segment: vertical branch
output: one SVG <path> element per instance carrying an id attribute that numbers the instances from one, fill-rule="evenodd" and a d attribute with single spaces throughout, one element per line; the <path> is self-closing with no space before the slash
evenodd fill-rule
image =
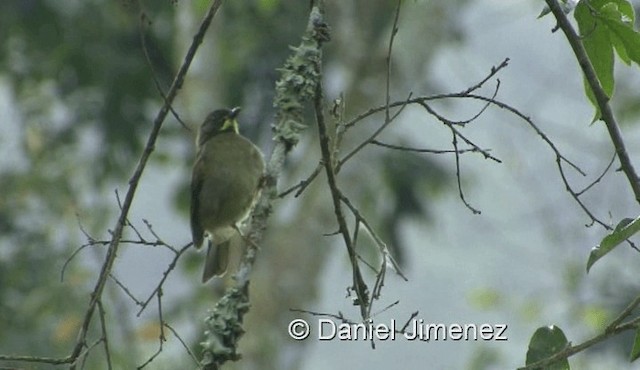
<path id="1" fill-rule="evenodd" d="M 338 224 L 338 232 L 342 235 L 349 257 L 352 268 L 353 278 L 353 288 L 356 292 L 357 302 L 360 308 L 362 319 L 365 320 L 368 318 L 368 312 L 369 302 L 368 289 L 360 271 L 356 252 L 349 231 L 342 208 L 341 200 L 342 194 L 337 185 L 335 167 L 335 162 L 330 147 L 329 138 L 323 112 L 323 98 L 322 83 L 318 82 L 316 89 L 316 94 L 314 102 L 316 119 L 318 126 L 321 151 L 326 174 L 332 198 L 334 210 Z M 321 65 L 318 65 L 318 72 L 321 77 Z"/>
<path id="2" fill-rule="evenodd" d="M 246 238 L 248 242 L 238 270 L 234 275 L 235 283 L 216 304 L 205 320 L 205 337 L 202 343 L 204 369 L 216 369 L 226 361 L 237 361 L 240 357 L 238 350 L 238 343 L 244 332 L 242 325 L 244 316 L 249 310 L 249 283 L 259 245 L 262 240 L 268 218 L 271 213 L 273 199 L 277 198 L 277 180 L 282 171 L 286 156 L 297 143 L 303 130 L 307 127 L 303 118 L 303 108 L 305 103 L 314 98 L 320 77 L 318 73 L 322 44 L 329 40 L 328 26 L 324 23 L 321 7 L 321 1 L 316 1 L 312 7 L 306 29 L 299 46 L 291 48 L 293 52 L 280 70 L 282 74 L 276 85 L 276 95 L 274 99 L 274 105 L 276 109 L 275 123 L 273 127 L 275 144 L 268 161 L 261 195 L 251 216 L 251 222 Z"/>
<path id="3" fill-rule="evenodd" d="M 389 109 L 390 101 L 390 92 L 391 70 L 391 59 L 393 47 L 394 40 L 396 35 L 398 31 L 398 24 L 400 11 L 402 4 L 402 0 L 398 0 L 390 37 L 388 47 L 386 59 L 386 85 L 385 108 L 385 121 L 388 122 L 391 120 Z"/>

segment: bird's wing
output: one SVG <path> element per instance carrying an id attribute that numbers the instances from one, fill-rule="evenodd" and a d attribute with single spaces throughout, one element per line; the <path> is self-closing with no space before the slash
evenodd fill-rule
<path id="1" fill-rule="evenodd" d="M 200 193 L 202 189 L 204 180 L 203 176 L 204 172 L 201 167 L 205 164 L 204 163 L 199 156 L 194 165 L 191 184 L 191 202 L 190 200 L 191 208 L 191 228 L 193 241 L 195 248 L 200 248 L 202 244 L 204 231 L 198 216 L 199 208 L 199 203 Z"/>

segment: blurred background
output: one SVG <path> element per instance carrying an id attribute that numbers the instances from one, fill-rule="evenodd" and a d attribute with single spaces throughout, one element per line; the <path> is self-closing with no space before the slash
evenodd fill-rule
<path id="1" fill-rule="evenodd" d="M 466 201 L 483 213 L 474 216 L 457 195 L 455 156 L 403 152 L 369 146 L 345 165 L 340 174 L 341 187 L 395 252 L 409 281 L 389 275 L 376 311 L 400 301 L 374 318 L 380 322 L 405 322 L 414 311 L 425 323 L 506 324 L 508 341 L 442 342 L 377 341 L 375 351 L 367 341 L 295 341 L 287 336 L 287 324 L 295 318 L 317 319 L 290 309 L 342 314 L 356 321 L 360 311 L 346 294 L 352 274 L 341 238 L 328 235 L 337 229 L 323 175 L 299 197 L 288 196 L 277 201 L 252 279 L 251 303 L 240 350 L 245 358 L 228 369 L 385 369 L 391 367 L 443 369 L 508 369 L 524 365 L 529 338 L 539 326 L 557 324 L 574 344 L 596 334 L 638 294 L 638 254 L 625 244 L 585 274 L 588 253 L 607 232 L 590 220 L 564 188 L 551 150 L 521 118 L 493 107 L 464 129 L 464 135 L 502 161 L 501 165 L 474 153 L 461 155 L 460 174 Z M 108 240 L 119 210 L 116 192 L 122 196 L 162 101 L 153 79 L 166 91 L 210 3 L 206 1 L 70 1 L 24 0 L 0 4 L 0 353 L 65 358 L 70 352 L 107 248 L 95 245 L 71 256 L 87 239 L 82 230 L 98 240 Z M 463 91 L 483 79 L 493 67 L 510 57 L 509 66 L 499 72 L 500 88 L 496 98 L 530 117 L 563 154 L 588 174 L 584 177 L 567 169 L 569 180 L 578 191 L 595 180 L 606 167 L 614 152 L 603 123 L 590 124 L 594 111 L 586 99 L 577 62 L 551 16 L 536 20 L 544 1 L 404 1 L 392 58 L 390 99 Z M 272 97 L 278 71 L 305 29 L 309 7 L 306 1 L 226 1 L 216 16 L 173 106 L 190 131 L 169 115 L 135 197 L 129 219 L 146 239 L 154 240 L 145 219 L 162 240 L 178 249 L 190 242 L 188 219 L 189 180 L 194 153 L 194 129 L 211 109 L 242 105 L 241 128 L 268 155 L 271 149 Z M 386 55 L 396 2 L 384 0 L 328 1 L 326 18 L 333 33 L 324 50 L 326 104 L 343 95 L 345 121 L 385 102 Z M 200 284 L 201 254 L 188 250 L 164 284 L 162 300 L 163 318 L 196 354 L 203 319 L 228 281 Z M 136 368 L 157 351 L 159 344 L 158 306 L 154 303 L 138 316 L 139 307 L 111 280 L 104 294 L 114 368 Z M 137 300 L 145 300 L 156 286 L 174 256 L 167 248 L 124 244 L 112 272 Z M 452 150 L 450 131 L 419 108 L 407 107 L 379 140 L 393 145 Z M 637 204 L 622 173 L 611 171 L 582 198 L 595 216 L 610 224 L 638 214 Z M 617 65 L 614 107 L 633 160 L 639 161 L 640 75 L 636 66 Z M 320 159 L 316 128 L 311 124 L 287 161 L 279 186 L 282 191 L 309 176 Z M 579 369 L 627 368 L 633 334 L 623 334 L 570 360 Z M 160 354 L 147 369 L 196 368 L 176 334 L 168 333 Z M 452 120 L 471 119 L 483 106 L 475 101 L 451 99 L 432 103 L 439 113 Z M 344 138 L 343 155 L 368 136 L 385 120 L 381 113 L 362 122 Z M 86 368 L 105 369 L 104 351 L 95 348 L 88 356 Z M 359 246 L 362 257 L 376 263 L 376 246 L 364 236 Z M 4 363 L 0 366 L 44 369 L 48 366 Z M 146 61 L 140 44 L 143 29 L 151 66 Z M 496 83 L 493 79 L 480 92 L 491 97 Z M 93 339 L 99 336 L 98 318 L 93 318 Z M 124 238 L 136 238 L 130 229 Z"/>

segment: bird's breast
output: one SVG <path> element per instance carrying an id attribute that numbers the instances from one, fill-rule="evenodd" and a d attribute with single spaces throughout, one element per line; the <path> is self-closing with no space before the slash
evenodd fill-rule
<path id="1" fill-rule="evenodd" d="M 248 213 L 256 196 L 260 180 L 264 170 L 264 163 L 261 153 L 250 141 L 236 134 L 226 134 L 210 139 L 201 149 L 198 160 L 203 161 L 203 166 L 206 173 L 201 189 L 199 214 L 204 229 L 214 233 L 216 229 L 226 228 L 242 220 Z"/>

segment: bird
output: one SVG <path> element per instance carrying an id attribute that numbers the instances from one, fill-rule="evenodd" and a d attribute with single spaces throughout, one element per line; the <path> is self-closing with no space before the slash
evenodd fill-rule
<path id="1" fill-rule="evenodd" d="M 224 275 L 228 265 L 230 240 L 240 232 L 237 225 L 247 218 L 258 197 L 265 168 L 265 162 L 261 151 L 249 140 L 241 135 L 236 117 L 240 114 L 241 107 L 230 109 L 217 109 L 210 113 L 199 128 L 196 139 L 196 157 L 193 167 L 191 184 L 190 220 L 193 243 L 196 248 L 201 248 L 206 239 L 208 243 L 207 254 L 201 282 L 206 283 L 211 277 Z"/>

